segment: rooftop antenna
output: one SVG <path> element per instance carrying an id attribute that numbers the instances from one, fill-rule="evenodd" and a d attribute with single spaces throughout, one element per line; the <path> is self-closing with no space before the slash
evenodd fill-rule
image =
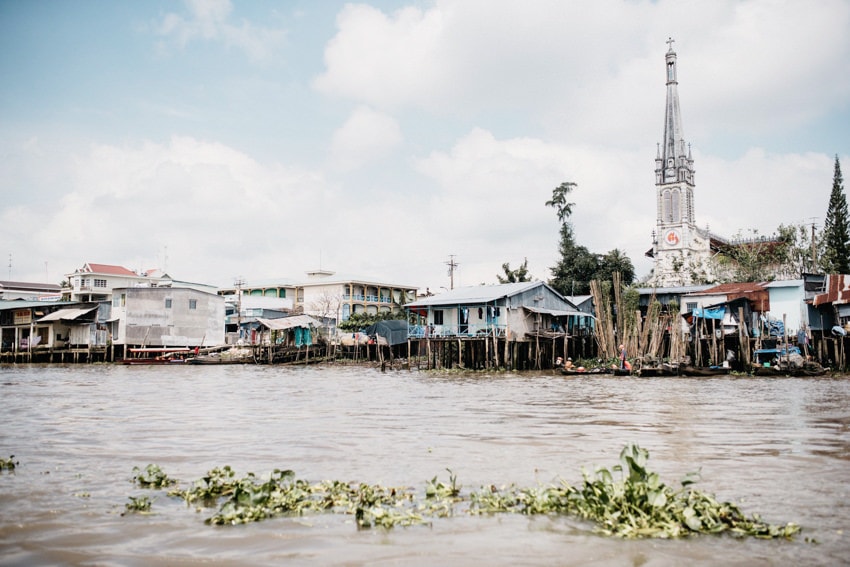
<path id="1" fill-rule="evenodd" d="M 455 260 L 455 254 L 450 254 L 450 260 L 445 263 L 449 266 L 448 273 L 450 277 L 450 289 L 453 290 L 454 286 L 454 274 L 455 270 L 458 266 L 458 264 Z"/>
<path id="2" fill-rule="evenodd" d="M 8 270 L 9 275 L 8 277 L 11 282 L 12 276 L 12 253 L 9 253 L 9 257 Z"/>

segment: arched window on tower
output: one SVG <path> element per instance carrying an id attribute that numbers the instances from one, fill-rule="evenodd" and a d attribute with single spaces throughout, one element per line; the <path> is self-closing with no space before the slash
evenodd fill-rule
<path id="1" fill-rule="evenodd" d="M 662 220 L 665 222 L 673 222 L 672 198 L 670 190 L 662 192 Z"/>
<path id="2" fill-rule="evenodd" d="M 671 195 L 671 220 L 676 223 L 681 222 L 681 205 L 680 200 L 681 196 L 679 190 L 674 190 Z"/>

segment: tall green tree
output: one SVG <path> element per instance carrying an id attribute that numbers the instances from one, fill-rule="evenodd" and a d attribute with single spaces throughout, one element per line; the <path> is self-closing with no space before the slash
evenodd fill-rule
<path id="1" fill-rule="evenodd" d="M 821 237 L 822 253 L 820 264 L 822 269 L 825 273 L 842 274 L 850 274 L 850 217 L 843 185 L 843 179 L 837 154 L 835 159 L 833 184 L 825 222 Z"/>
<path id="2" fill-rule="evenodd" d="M 527 282 L 531 281 L 531 276 L 528 272 L 527 266 L 528 262 L 527 258 L 525 258 L 523 263 L 517 269 L 511 269 L 509 261 L 501 265 L 505 274 L 504 276 L 497 274 L 498 281 L 503 284 L 508 283 Z"/>
<path id="3" fill-rule="evenodd" d="M 560 258 L 554 267 L 550 269 L 552 277 L 549 283 L 554 289 L 563 295 L 587 295 L 590 291 L 590 284 L 599 268 L 599 261 L 598 256 L 592 253 L 585 247 L 577 244 L 574 239 L 572 226 L 569 222 L 561 225 L 560 231 L 561 237 L 559 247 Z"/>
<path id="4" fill-rule="evenodd" d="M 569 220 L 573 210 L 574 203 L 568 202 L 568 196 L 578 186 L 572 182 L 564 182 L 553 190 L 552 198 L 544 204 L 555 209 L 560 223 L 559 261 L 550 270 L 552 277 L 548 283 L 556 290 L 565 296 L 590 294 L 590 282 L 593 280 L 612 281 L 614 271 L 620 272 L 623 284 L 628 285 L 634 281 L 634 268 L 629 258 L 621 251 L 615 248 L 604 255 L 594 253 L 576 242 L 572 224 Z"/>
<path id="5" fill-rule="evenodd" d="M 618 249 L 614 249 L 599 258 L 599 264 L 595 279 L 599 279 L 605 281 L 612 281 L 614 272 L 619 272 L 623 284 L 627 286 L 631 284 L 635 278 L 635 272 L 634 267 L 629 257 L 622 251 Z"/>
<path id="6" fill-rule="evenodd" d="M 574 203 L 568 203 L 566 199 L 569 194 L 578 186 L 573 182 L 564 182 L 554 189 L 550 200 L 545 203 L 548 206 L 555 208 L 557 212 L 557 219 L 563 224 L 569 224 L 569 217 L 571 216 Z"/>

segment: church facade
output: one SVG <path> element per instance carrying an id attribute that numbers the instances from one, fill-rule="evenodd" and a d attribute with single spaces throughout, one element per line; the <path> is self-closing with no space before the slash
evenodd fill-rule
<path id="1" fill-rule="evenodd" d="M 672 47 L 673 39 L 668 42 L 669 48 L 665 55 L 666 71 L 666 101 L 663 140 L 658 146 L 655 163 L 657 218 L 652 247 L 646 254 L 654 259 L 654 267 L 649 283 L 656 287 L 669 287 L 684 286 L 715 281 L 712 258 L 719 239 L 711 235 L 708 230 L 697 227 L 695 220 L 694 194 L 695 190 L 695 168 L 690 146 L 684 140 L 677 85 L 677 55 Z"/>

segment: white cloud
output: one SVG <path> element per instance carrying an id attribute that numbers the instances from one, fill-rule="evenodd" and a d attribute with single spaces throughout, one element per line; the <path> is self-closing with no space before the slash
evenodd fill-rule
<path id="1" fill-rule="evenodd" d="M 739 133 L 799 124 L 845 103 L 850 93 L 850 45 L 845 32 L 850 26 L 850 4 L 835 0 L 817 6 L 788 2 L 739 2 L 730 0 L 697 4 L 665 1 L 650 4 L 612 1 L 585 3 L 442 0 L 429 9 L 405 8 L 389 14 L 366 5 L 348 5 L 337 17 L 337 34 L 325 47 L 325 70 L 313 83 L 320 92 L 370 104 L 379 107 L 415 107 L 473 118 L 486 111 L 517 112 L 539 122 L 552 137 L 582 143 L 635 143 L 662 116 L 664 88 L 663 42 L 670 34 L 679 40 L 681 90 L 686 93 L 685 110 L 686 133 L 701 137 L 731 129 Z"/>
<path id="2" fill-rule="evenodd" d="M 253 59 L 260 60 L 269 58 L 281 43 L 286 34 L 281 30 L 255 26 L 246 21 L 236 24 L 231 22 L 232 5 L 230 0 L 184 0 L 190 13 L 188 18 L 173 12 L 167 13 L 156 26 L 157 32 L 164 37 L 173 39 L 181 48 L 196 40 L 220 41 L 229 47 L 234 47 L 243 51 Z"/>
<path id="3" fill-rule="evenodd" d="M 385 157 L 402 142 L 403 137 L 397 121 L 389 115 L 375 111 L 365 106 L 360 106 L 354 110 L 350 117 L 346 121 L 333 135 L 331 145 L 332 161 L 337 168 L 344 170 L 355 169 L 371 161 Z"/>
<path id="4" fill-rule="evenodd" d="M 442 27 L 442 14 L 436 10 L 422 11 L 417 8 L 403 8 L 390 17 L 379 10 L 367 5 L 345 5 L 337 18 L 339 33 L 327 44 L 325 56 L 329 71 L 315 80 L 315 86 L 324 93 L 345 96 L 384 108 L 413 100 L 426 100 L 435 95 L 442 85 L 439 57 Z"/>
<path id="5" fill-rule="evenodd" d="M 274 164 L 261 164 L 225 145 L 176 136 L 168 144 L 146 143 L 128 148 L 100 144 L 78 154 L 74 166 L 65 171 L 68 193 L 54 206 L 34 205 L 4 209 L 0 240 L 21 242 L 20 252 L 82 264 L 86 261 L 123 264 L 133 268 L 152 266 L 167 246 L 171 266 L 179 265 L 176 277 L 205 279 L 215 282 L 239 273 L 285 273 L 288 255 L 298 256 L 298 247 L 310 239 L 311 219 L 320 218 L 328 189 L 320 174 Z M 67 272 L 77 266 L 65 266 Z"/>

